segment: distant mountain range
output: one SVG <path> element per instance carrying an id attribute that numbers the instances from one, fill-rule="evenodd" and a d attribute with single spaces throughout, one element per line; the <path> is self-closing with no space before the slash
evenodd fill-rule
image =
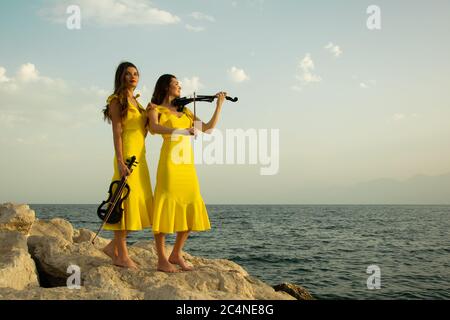
<path id="1" fill-rule="evenodd" d="M 378 179 L 355 184 L 347 187 L 335 187 L 327 189 L 325 197 L 328 203 L 382 204 L 450 204 L 450 173 L 447 174 L 434 176 L 421 175 L 417 175 L 403 181 L 392 179 Z"/>

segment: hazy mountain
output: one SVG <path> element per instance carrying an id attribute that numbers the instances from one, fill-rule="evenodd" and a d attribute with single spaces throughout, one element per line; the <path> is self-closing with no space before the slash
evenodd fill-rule
<path id="1" fill-rule="evenodd" d="M 326 203 L 385 204 L 450 204 L 450 173 L 435 176 L 417 175 L 405 180 L 401 181 L 393 179 L 379 179 L 358 183 L 354 185 L 346 187 L 334 187 L 327 190 Z"/>

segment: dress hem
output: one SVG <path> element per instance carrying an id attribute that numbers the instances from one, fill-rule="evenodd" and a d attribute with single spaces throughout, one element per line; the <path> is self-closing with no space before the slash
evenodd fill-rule
<path id="1" fill-rule="evenodd" d="M 152 230 L 154 234 L 172 234 L 180 232 L 202 232 L 211 231 L 211 228 L 207 229 L 200 229 L 196 230 L 192 229 L 184 230 L 175 230 L 171 232 L 167 231 L 158 231 L 156 232 Z"/>
<path id="2" fill-rule="evenodd" d="M 151 226 L 146 226 L 140 229 L 109 229 L 103 228 L 104 231 L 140 231 L 148 229 L 151 229 Z"/>

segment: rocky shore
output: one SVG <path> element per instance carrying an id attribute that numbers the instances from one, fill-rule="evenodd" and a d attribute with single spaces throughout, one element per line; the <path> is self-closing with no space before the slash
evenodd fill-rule
<path id="1" fill-rule="evenodd" d="M 248 274 L 240 265 L 228 260 L 197 257 L 185 253 L 185 259 L 195 267 L 195 271 L 171 274 L 155 271 L 157 258 L 153 241 L 140 241 L 129 247 L 130 257 L 141 266 L 139 270 L 130 270 L 111 265 L 111 259 L 100 250 L 108 243 L 108 239 L 98 238 L 93 246 L 90 241 L 95 233 L 87 229 L 76 229 L 66 220 L 57 218 L 46 220 L 36 219 L 34 211 L 25 204 L 4 203 L 0 205 L 0 299 L 6 300 L 15 299 L 89 300 L 94 299 L 149 299 L 154 300 L 195 299 L 208 300 L 213 299 L 226 300 L 230 299 L 245 300 L 311 300 L 311 296 L 304 288 L 291 284 L 283 284 L 273 287 Z M 172 250 L 169 245 L 166 250 Z"/>

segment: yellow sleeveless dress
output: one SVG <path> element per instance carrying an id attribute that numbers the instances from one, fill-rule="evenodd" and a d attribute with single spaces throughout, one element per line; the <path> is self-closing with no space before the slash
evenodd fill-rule
<path id="1" fill-rule="evenodd" d="M 130 192 L 127 199 L 123 201 L 122 206 L 124 210 L 122 221 L 116 224 L 105 224 L 104 230 L 124 230 L 135 231 L 150 227 L 153 207 L 153 198 L 149 172 L 146 159 L 145 137 L 147 133 L 146 122 L 146 111 L 139 103 L 138 107 L 128 102 L 128 109 L 127 116 L 122 121 L 122 144 L 124 161 L 130 158 L 134 155 L 138 164 L 134 167 L 130 176 L 128 176 L 127 182 L 130 188 Z M 117 161 L 117 157 L 115 154 L 113 163 L 114 169 L 114 174 L 110 182 L 117 180 L 121 180 Z M 111 95 L 107 100 L 108 105 L 118 95 Z"/>
<path id="2" fill-rule="evenodd" d="M 155 234 L 162 233 L 166 234 L 170 233 L 186 231 L 205 231 L 211 228 L 206 207 L 201 195 L 196 170 L 194 164 L 194 156 L 191 141 L 191 136 L 173 134 L 175 135 L 163 135 L 163 144 L 161 148 L 159 162 L 157 172 L 157 180 L 155 189 L 153 210 L 152 229 Z M 156 108 L 159 118 L 159 124 L 166 127 L 175 128 L 187 128 L 191 127 L 194 119 L 192 112 L 186 107 L 182 116 L 178 116 L 165 107 L 157 106 Z"/>

